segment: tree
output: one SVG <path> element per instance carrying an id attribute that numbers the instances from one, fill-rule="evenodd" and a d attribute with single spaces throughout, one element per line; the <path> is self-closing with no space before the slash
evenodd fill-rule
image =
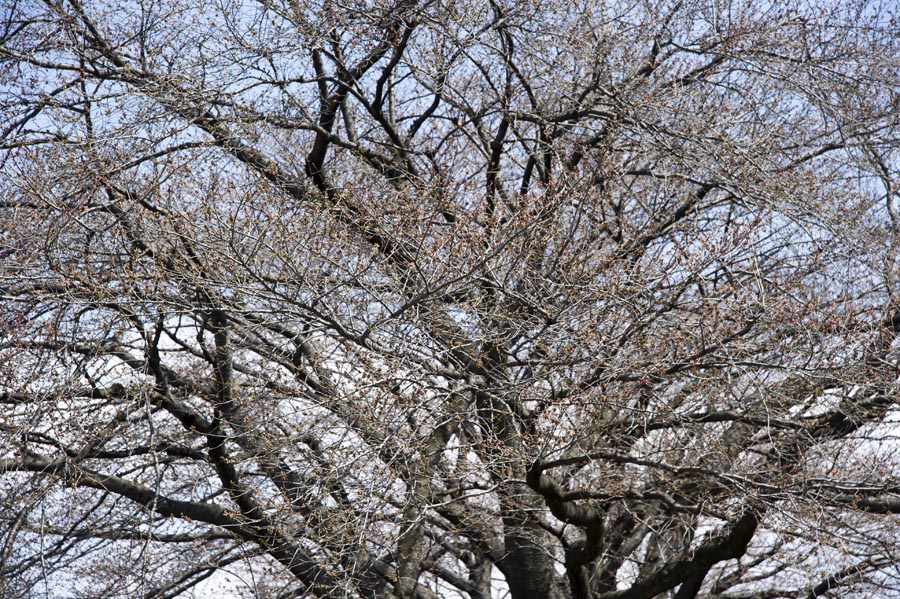
<path id="1" fill-rule="evenodd" d="M 896 438 L 900 150 L 900 50 L 891 3 L 656 2 L 403 0 L 162 2 L 48 0 L 6 3 L 0 29 L 0 290 L 0 589 L 3 596 L 175 597 L 229 572 L 235 592 L 247 597 L 546 598 L 587 599 L 897 596 L 900 477 Z"/>

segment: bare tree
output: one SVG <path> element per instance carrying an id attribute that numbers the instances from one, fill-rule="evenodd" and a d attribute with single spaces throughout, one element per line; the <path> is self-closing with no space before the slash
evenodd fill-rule
<path id="1" fill-rule="evenodd" d="M 897 435 L 900 221 L 900 45 L 892 3 L 822 2 L 463 0 L 218 0 L 214 2 L 8 0 L 0 26 L 0 596 L 175 597 L 217 581 L 246 597 L 650 599 L 899 596 L 900 466 Z"/>

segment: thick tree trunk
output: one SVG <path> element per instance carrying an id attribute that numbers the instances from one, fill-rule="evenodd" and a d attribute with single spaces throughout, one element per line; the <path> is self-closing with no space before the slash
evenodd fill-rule
<path id="1" fill-rule="evenodd" d="M 512 599 L 566 599 L 566 595 L 562 592 L 562 586 L 557 583 L 558 576 L 555 570 L 553 557 L 549 553 L 555 542 L 546 531 L 529 518 L 524 509 L 518 513 L 504 518 L 506 554 L 498 565 L 506 579 Z"/>

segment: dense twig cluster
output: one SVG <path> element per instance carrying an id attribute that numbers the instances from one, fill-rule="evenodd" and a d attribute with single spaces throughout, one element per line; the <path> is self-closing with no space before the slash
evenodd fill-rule
<path id="1" fill-rule="evenodd" d="M 218 581 L 245 597 L 491 598 L 506 591 L 512 599 L 758 598 L 887 595 L 897 584 L 896 532 L 900 479 L 895 428 L 897 392 L 898 127 L 900 74 L 896 16 L 874 3 L 660 2 L 406 0 L 165 2 L 47 0 L 4 7 L 0 33 L 0 590 L 2 596 L 171 597 Z"/>

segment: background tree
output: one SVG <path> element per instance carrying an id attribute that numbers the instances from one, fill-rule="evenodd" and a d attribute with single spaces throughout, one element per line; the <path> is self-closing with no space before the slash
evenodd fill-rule
<path id="1" fill-rule="evenodd" d="M 897 449 L 898 222 L 900 49 L 892 3 L 663 2 L 402 0 L 154 2 L 150 1 L 12 0 L 4 4 L 0 34 L 0 448 L 0 593 L 4 596 L 175 597 L 228 570 L 235 592 L 247 597 L 548 598 L 753 598 L 897 595 L 900 468 Z"/>

